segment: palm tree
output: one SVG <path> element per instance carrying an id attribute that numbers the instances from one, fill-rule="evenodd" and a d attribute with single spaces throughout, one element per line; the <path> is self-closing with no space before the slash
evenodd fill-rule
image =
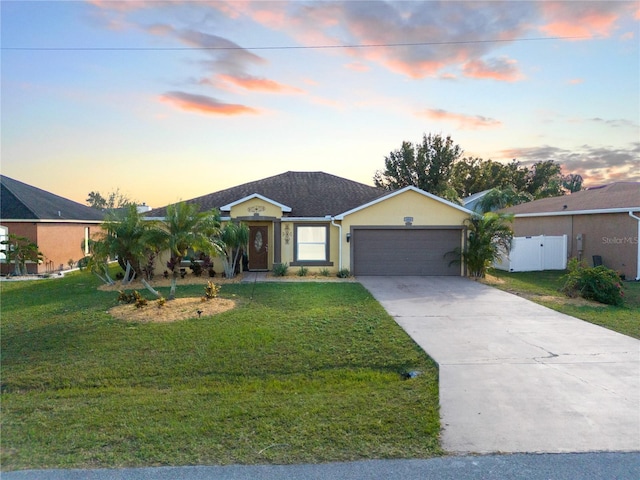
<path id="1" fill-rule="evenodd" d="M 225 258 L 224 265 L 225 274 L 227 278 L 232 278 L 235 276 L 236 266 L 242 249 L 246 247 L 249 239 L 249 229 L 247 225 L 243 223 L 238 223 L 228 222 L 220 232 L 219 245 Z"/>
<path id="2" fill-rule="evenodd" d="M 481 216 L 475 215 L 465 221 L 468 231 L 468 238 L 465 250 L 458 248 L 452 253 L 458 257 L 452 263 L 464 262 L 471 276 L 481 278 L 485 277 L 487 268 L 491 266 L 493 262 L 500 259 L 502 254 L 508 254 L 511 248 L 513 232 L 509 224 L 513 219 L 512 215 L 489 212 Z"/>
<path id="3" fill-rule="evenodd" d="M 102 254 L 106 254 L 110 257 L 117 259 L 119 265 L 125 272 L 123 284 L 131 282 L 141 271 L 141 261 L 148 256 L 149 251 L 154 248 L 153 234 L 155 223 L 144 219 L 138 211 L 135 204 L 131 204 L 123 209 L 108 213 L 107 218 L 102 225 L 103 233 L 95 240 L 101 244 L 98 249 Z"/>
<path id="4" fill-rule="evenodd" d="M 170 251 L 171 257 L 168 267 L 173 271 L 169 300 L 174 299 L 175 295 L 178 273 L 182 259 L 187 255 L 189 249 L 215 256 L 220 250 L 214 239 L 219 236 L 220 228 L 220 216 L 218 211 L 214 209 L 206 212 L 199 212 L 199 205 L 191 203 L 181 202 L 176 204 L 168 206 L 166 216 L 160 225 L 160 234 L 155 243 L 158 248 L 166 248 Z"/>
<path id="5" fill-rule="evenodd" d="M 478 210 L 482 213 L 498 210 L 523 203 L 533 200 L 532 196 L 526 192 L 522 192 L 518 191 L 512 187 L 509 186 L 503 189 L 494 188 L 487 192 L 483 198 L 478 203 Z"/>
<path id="6" fill-rule="evenodd" d="M 14 262 L 14 270 L 13 275 L 18 276 L 28 274 L 26 265 L 27 261 L 39 263 L 43 260 L 43 255 L 39 250 L 37 244 L 31 241 L 29 238 L 13 234 L 9 234 L 6 240 L 1 241 L 0 244 L 4 246 L 0 252 L 5 254 L 6 263 Z"/>

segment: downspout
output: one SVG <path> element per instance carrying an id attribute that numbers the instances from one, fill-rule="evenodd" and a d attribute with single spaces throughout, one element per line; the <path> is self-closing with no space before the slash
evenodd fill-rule
<path id="1" fill-rule="evenodd" d="M 632 211 L 629 211 L 629 216 L 633 218 L 638 221 L 638 227 L 637 246 L 638 250 L 637 255 L 637 265 L 636 276 L 635 280 L 640 282 L 640 217 L 634 215 Z"/>
<path id="2" fill-rule="evenodd" d="M 338 224 L 335 223 L 335 217 L 331 217 L 331 224 L 339 229 L 339 271 L 342 271 L 342 226 Z"/>

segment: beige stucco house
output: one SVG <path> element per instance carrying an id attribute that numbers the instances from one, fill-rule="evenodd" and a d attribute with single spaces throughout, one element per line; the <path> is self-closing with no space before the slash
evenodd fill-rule
<path id="1" fill-rule="evenodd" d="M 100 225 L 105 217 L 102 212 L 65 198 L 2 175 L 0 175 L 0 240 L 6 239 L 9 234 L 25 237 L 36 243 L 43 255 L 43 262 L 39 264 L 31 262 L 26 265 L 29 274 L 49 273 L 70 268 L 69 261 L 75 263 L 89 252 L 82 250 L 83 240 L 87 240 L 100 231 Z M 4 255 L 0 255 L 0 269 L 3 274 L 12 273 L 13 266 L 7 264 Z"/>
<path id="2" fill-rule="evenodd" d="M 223 221 L 243 221 L 249 226 L 248 269 L 254 271 L 268 271 L 278 264 L 284 263 L 293 268 L 304 267 L 313 273 L 325 268 L 334 273 L 347 268 L 354 275 L 464 275 L 464 268 L 460 265 L 451 265 L 451 258 L 444 255 L 458 247 L 464 247 L 466 235 L 464 221 L 472 212 L 413 186 L 390 192 L 322 172 L 287 172 L 282 174 L 238 186 L 186 201 L 200 205 L 201 211 L 217 208 L 221 213 Z M 167 213 L 165 207 L 147 213 L 148 218 L 161 218 Z M 220 259 L 215 259 L 213 268 L 220 273 L 223 269 Z"/>
<path id="3" fill-rule="evenodd" d="M 544 235 L 552 236 L 568 235 L 568 257 L 582 259 L 591 265 L 601 263 L 621 273 L 628 279 L 640 279 L 640 182 L 617 182 L 588 189 L 564 196 L 542 199 L 508 208 L 502 211 L 514 214 L 514 232 L 517 237 Z"/>

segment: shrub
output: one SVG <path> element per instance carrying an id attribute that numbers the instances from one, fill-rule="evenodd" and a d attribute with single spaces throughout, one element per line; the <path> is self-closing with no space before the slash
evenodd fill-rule
<path id="1" fill-rule="evenodd" d="M 350 272 L 349 269 L 345 268 L 338 271 L 337 276 L 339 278 L 347 278 L 350 276 Z"/>
<path id="2" fill-rule="evenodd" d="M 157 303 L 158 308 L 160 308 L 164 306 L 166 302 L 166 300 L 165 298 L 161 296 L 156 301 L 156 305 Z"/>
<path id="3" fill-rule="evenodd" d="M 208 281 L 206 286 L 205 289 L 205 297 L 203 297 L 207 300 L 210 300 L 217 297 L 221 286 L 213 284 L 213 282 L 209 281 Z"/>
<path id="4" fill-rule="evenodd" d="M 563 277 L 564 284 L 560 291 L 570 297 L 580 296 L 587 299 L 610 305 L 621 306 L 624 302 L 624 295 L 621 278 L 618 273 L 602 265 L 595 267 L 588 267 L 585 262 L 580 262 L 576 259 L 571 259 L 568 266 L 569 273 Z"/>
<path id="5" fill-rule="evenodd" d="M 142 308 L 148 304 L 148 300 L 141 295 L 138 291 L 134 291 L 130 293 L 123 291 L 119 291 L 118 302 L 130 304 L 134 303 L 137 308 Z"/>
<path id="6" fill-rule="evenodd" d="M 135 300 L 135 304 L 136 308 L 141 308 L 147 305 L 148 301 L 146 298 L 142 297 L 138 291 L 134 291 L 133 293 Z"/>
<path id="7" fill-rule="evenodd" d="M 274 266 L 272 272 L 273 276 L 279 277 L 286 276 L 288 269 L 288 265 L 285 263 L 282 263 L 278 264 L 274 264 Z"/>
<path id="8" fill-rule="evenodd" d="M 125 303 L 129 304 L 134 302 L 135 301 L 135 297 L 131 294 L 127 292 L 120 290 L 119 292 L 118 299 L 117 299 L 119 303 Z"/>
<path id="9" fill-rule="evenodd" d="M 191 260 L 190 267 L 194 276 L 199 277 L 202 275 L 203 268 L 201 264 L 197 261 L 193 260 Z"/>
<path id="10" fill-rule="evenodd" d="M 297 275 L 301 277 L 306 276 L 308 273 L 308 268 L 301 266 L 297 272 Z"/>
<path id="11" fill-rule="evenodd" d="M 330 272 L 329 269 L 325 268 L 324 268 L 319 271 L 319 274 L 324 277 L 328 277 L 330 276 Z"/>

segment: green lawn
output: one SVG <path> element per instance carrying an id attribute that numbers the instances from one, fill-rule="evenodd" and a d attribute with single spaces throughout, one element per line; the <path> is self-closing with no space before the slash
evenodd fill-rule
<path id="1" fill-rule="evenodd" d="M 489 274 L 499 278 L 503 283 L 489 282 L 498 288 L 525 296 L 534 301 L 561 312 L 636 338 L 640 338 L 640 282 L 624 282 L 625 306 L 617 307 L 589 302 L 580 302 L 568 298 L 558 291 L 563 284 L 562 278 L 566 272 L 558 271 L 530 272 L 523 272 L 511 273 L 494 269 Z"/>
<path id="2" fill-rule="evenodd" d="M 223 285 L 221 296 L 237 299 L 239 307 L 216 316 L 162 324 L 140 324 L 114 320 L 106 311 L 116 303 L 117 293 L 97 291 L 97 281 L 87 274 L 76 273 L 62 279 L 1 283 L 2 339 L 2 408 L 1 469 L 175 465 L 321 462 L 371 458 L 413 458 L 440 455 L 437 366 L 402 331 L 363 287 L 354 283 L 278 283 Z M 202 296 L 202 286 L 178 286 L 178 296 Z M 413 380 L 403 380 L 402 373 L 413 368 L 424 373 Z"/>

